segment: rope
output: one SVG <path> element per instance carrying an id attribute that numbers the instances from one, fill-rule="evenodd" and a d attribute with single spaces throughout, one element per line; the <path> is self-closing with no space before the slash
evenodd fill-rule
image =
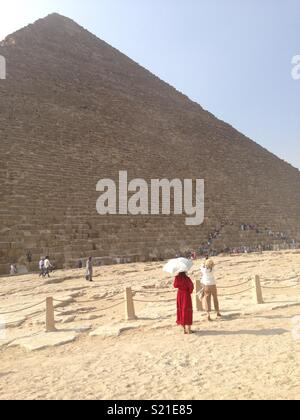
<path id="1" fill-rule="evenodd" d="M 298 285 L 282 286 L 274 286 L 276 287 L 270 286 L 263 286 L 262 284 L 261 288 L 266 289 L 284 289 L 297 287 Z"/>
<path id="2" fill-rule="evenodd" d="M 94 303 L 102 300 L 106 300 L 113 301 L 113 299 L 111 298 L 113 298 L 120 295 L 124 293 L 123 291 L 118 293 L 117 293 L 112 296 L 108 298 L 104 297 L 98 299 L 90 300 L 85 300 L 85 301 L 83 300 L 79 301 L 77 300 L 74 302 L 79 303 L 81 304 L 82 303 L 86 304 L 84 303 Z M 118 300 L 122 300 L 120 299 L 118 299 Z M 117 298 L 116 300 L 117 302 Z"/>
<path id="3" fill-rule="evenodd" d="M 39 317 L 43 314 L 41 313 L 38 313 L 31 315 L 27 317 L 26 317 L 25 321 L 27 321 L 37 317 Z"/>
<path id="4" fill-rule="evenodd" d="M 93 311 L 93 313 L 98 312 L 106 311 L 106 310 L 119 306 L 124 303 L 124 300 L 121 300 L 123 301 L 109 307 Z"/>
<path id="5" fill-rule="evenodd" d="M 4 315 L 20 312 L 33 308 L 40 305 L 44 303 L 44 301 L 41 302 L 36 304 L 35 304 L 25 308 L 23 308 L 16 310 L 8 312 L 4 312 L 0 313 L 0 315 Z"/>
<path id="6" fill-rule="evenodd" d="M 113 295 L 113 297 L 123 294 L 124 294 L 124 291 L 120 291 L 122 292 L 119 292 Z"/>
<path id="7" fill-rule="evenodd" d="M 172 293 L 176 290 L 175 289 L 173 290 L 164 291 L 154 290 L 144 290 L 146 291 L 142 290 L 143 291 L 139 290 L 139 291 L 134 290 L 135 293 L 145 294 L 149 293 L 150 294 L 154 293 L 163 294 Z"/>
<path id="8" fill-rule="evenodd" d="M 108 298 L 107 300 L 112 302 L 123 301 L 124 301 L 124 298 L 112 299 Z"/>
<path id="9" fill-rule="evenodd" d="M 35 314 L 29 315 L 24 318 L 24 320 L 19 320 L 13 321 L 6 323 L 8 322 L 3 322 L 2 325 L 4 325 L 6 327 L 10 327 L 11 325 L 15 325 L 21 323 L 19 324 L 23 324 L 27 321 L 41 316 L 43 314 L 41 313 L 37 313 Z M 1 327 L 1 322 L 0 325 Z"/>
<path id="10" fill-rule="evenodd" d="M 244 293 L 253 289 L 252 287 L 250 288 L 249 288 L 245 290 L 238 292 L 230 294 L 220 295 L 220 297 L 231 296 L 232 296 Z"/>
<path id="11" fill-rule="evenodd" d="M 175 298 L 174 299 L 166 300 L 160 300 L 156 301 L 158 300 L 154 301 L 153 300 L 151 301 L 134 299 L 135 302 L 150 303 L 163 303 L 174 302 Z"/>
<path id="12" fill-rule="evenodd" d="M 122 301 L 125 299 L 121 298 L 117 299 L 113 299 L 114 296 L 118 296 L 116 295 L 115 294 L 112 298 L 108 298 L 96 299 L 92 300 L 80 301 L 77 300 L 74 302 L 80 304 L 95 303 L 102 300 L 113 301 L 111 302 L 117 301 L 121 301 L 122 299 Z"/>
<path id="13" fill-rule="evenodd" d="M 267 279 L 263 278 L 262 277 L 261 282 L 279 282 L 277 283 L 281 282 L 294 281 L 298 281 L 299 283 L 299 279 L 298 278 L 284 279 Z"/>
<path id="14" fill-rule="evenodd" d="M 24 322 L 28 319 L 25 318 L 25 319 L 21 321 L 21 319 L 18 323 L 17 321 L 13 322 L 13 321 L 8 323 L 6 322 L 5 321 L 0 324 L 0 326 L 4 326 L 4 328 L 8 327 L 12 325 L 21 324 L 26 323 Z"/>
<path id="15" fill-rule="evenodd" d="M 82 304 L 91 303 L 96 303 L 97 301 L 98 300 L 93 300 L 79 301 L 76 300 L 74 303 Z"/>
<path id="16" fill-rule="evenodd" d="M 247 284 L 252 280 L 250 279 L 248 279 L 248 280 L 242 283 L 234 285 L 228 286 L 218 286 L 218 289 L 222 289 L 233 288 L 241 286 Z"/>
<path id="17" fill-rule="evenodd" d="M 54 312 L 60 313 L 64 313 L 65 311 L 57 309 L 56 307 L 54 310 Z"/>
<path id="18" fill-rule="evenodd" d="M 65 304 L 68 303 L 68 300 L 60 300 L 53 298 L 53 300 L 54 302 L 65 303 Z"/>

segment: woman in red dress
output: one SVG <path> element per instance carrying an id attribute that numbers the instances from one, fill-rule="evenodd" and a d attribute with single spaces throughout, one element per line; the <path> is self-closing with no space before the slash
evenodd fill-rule
<path id="1" fill-rule="evenodd" d="M 186 273 L 179 273 L 175 278 L 174 284 L 174 288 L 178 288 L 177 301 L 177 324 L 182 326 L 185 334 L 190 334 L 194 332 L 190 329 L 193 323 L 193 311 L 191 294 L 193 293 L 194 287 L 193 283 Z"/>

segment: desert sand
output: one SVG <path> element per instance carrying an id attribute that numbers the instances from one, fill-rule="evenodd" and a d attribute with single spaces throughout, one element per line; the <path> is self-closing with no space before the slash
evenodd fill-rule
<path id="1" fill-rule="evenodd" d="M 176 292 L 172 287 L 172 279 L 161 270 L 164 263 L 159 262 L 99 267 L 95 269 L 94 284 L 84 281 L 84 270 L 55 271 L 50 280 L 40 278 L 35 274 L 0 279 L 0 313 L 15 312 L 0 317 L 8 326 L 0 332 L 0 399 L 257 399 L 298 399 L 300 395 L 300 322 L 297 318 L 300 314 L 300 253 L 295 251 L 220 257 L 215 258 L 223 319 L 209 323 L 203 312 L 194 312 L 194 335 L 186 336 L 176 324 Z M 45 298 L 51 296 L 55 298 L 57 332 L 45 334 Z M 124 288 L 130 286 L 136 293 L 135 309 L 138 320 L 125 322 Z M 259 274 L 263 285 L 264 305 L 254 303 L 251 279 Z M 201 260 L 197 260 L 191 272 L 192 280 L 198 279 Z"/>

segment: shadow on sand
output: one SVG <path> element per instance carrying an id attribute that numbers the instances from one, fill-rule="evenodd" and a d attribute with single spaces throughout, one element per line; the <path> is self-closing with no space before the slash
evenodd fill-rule
<path id="1" fill-rule="evenodd" d="M 13 371 L 9 371 L 11 372 L 6 372 L 0 373 L 0 378 L 2 378 L 10 375 L 16 373 Z"/>
<path id="2" fill-rule="evenodd" d="M 195 330 L 194 335 L 203 336 L 222 336 L 243 335 L 248 335 L 265 336 L 269 336 L 282 335 L 291 332 L 288 330 L 283 329 L 277 328 L 279 329 L 273 329 L 251 330 L 247 330 L 227 331 L 215 330 L 214 332 L 213 330 L 207 331 L 196 331 Z"/>

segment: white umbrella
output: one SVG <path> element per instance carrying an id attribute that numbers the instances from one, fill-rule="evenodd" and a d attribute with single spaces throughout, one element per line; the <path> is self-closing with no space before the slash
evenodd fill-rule
<path id="1" fill-rule="evenodd" d="M 164 266 L 163 271 L 164 271 L 173 276 L 175 276 L 182 272 L 187 272 L 191 269 L 193 265 L 193 261 L 185 258 L 176 258 L 178 259 L 173 259 L 171 260 Z"/>

